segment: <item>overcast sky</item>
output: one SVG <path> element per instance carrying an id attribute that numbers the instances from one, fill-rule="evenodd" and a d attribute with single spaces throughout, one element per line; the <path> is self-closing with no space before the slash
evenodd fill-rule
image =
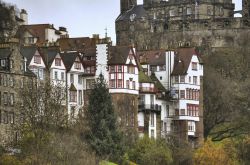
<path id="1" fill-rule="evenodd" d="M 108 36 L 111 36 L 112 40 L 115 41 L 115 20 L 119 14 L 120 10 L 120 0 L 2 0 L 8 3 L 14 4 L 20 9 L 25 9 L 28 13 L 29 24 L 37 24 L 48 23 L 53 24 L 57 29 L 60 25 L 66 27 L 69 33 L 70 37 L 81 37 L 92 36 L 92 34 L 100 34 L 101 38 L 105 36 L 105 29 L 107 26 L 108 32 Z M 241 0 L 233 0 L 236 4 L 236 10 L 241 9 Z M 138 3 L 141 4 L 143 0 L 138 0 Z"/>

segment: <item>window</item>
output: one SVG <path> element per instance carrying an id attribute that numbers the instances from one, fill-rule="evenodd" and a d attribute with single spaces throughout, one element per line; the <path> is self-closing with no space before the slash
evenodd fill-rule
<path id="1" fill-rule="evenodd" d="M 0 106 L 2 102 L 2 97 L 1 92 L 0 90 Z M 1 120 L 1 116 L 0 119 Z M 0 122 L 1 122 L 2 121 L 0 121 Z"/>
<path id="2" fill-rule="evenodd" d="M 57 80 L 58 80 L 58 72 L 56 70 L 54 73 L 54 79 Z"/>
<path id="3" fill-rule="evenodd" d="M 110 88 L 115 88 L 115 80 L 110 80 Z"/>
<path id="4" fill-rule="evenodd" d="M 35 55 L 34 58 L 34 63 L 39 64 L 41 64 L 41 57 L 39 55 Z"/>
<path id="5" fill-rule="evenodd" d="M 185 76 L 180 76 L 180 83 L 185 83 Z"/>
<path id="6" fill-rule="evenodd" d="M 154 131 L 155 130 L 151 129 L 151 138 L 154 138 Z"/>
<path id="7" fill-rule="evenodd" d="M 179 83 L 179 76 L 174 76 L 174 80 L 176 81 L 173 82 L 178 83 Z"/>
<path id="8" fill-rule="evenodd" d="M 91 73 L 91 68 L 90 67 L 86 67 L 85 69 L 85 73 Z"/>
<path id="9" fill-rule="evenodd" d="M 156 72 L 157 70 L 157 66 L 150 66 L 150 71 L 152 72 Z"/>
<path id="10" fill-rule="evenodd" d="M 79 105 L 82 105 L 82 90 L 79 90 L 78 93 L 78 99 Z"/>
<path id="11" fill-rule="evenodd" d="M 191 7 L 187 7 L 187 15 L 191 15 L 192 14 L 192 10 Z"/>
<path id="12" fill-rule="evenodd" d="M 115 66 L 110 66 L 110 72 L 113 73 L 115 72 Z"/>
<path id="13" fill-rule="evenodd" d="M 5 59 L 1 59 L 0 62 L 1 60 L 1 67 L 6 67 L 6 60 Z"/>
<path id="14" fill-rule="evenodd" d="M 197 85 L 197 76 L 193 76 L 193 84 Z"/>
<path id="15" fill-rule="evenodd" d="M 95 83 L 95 79 L 87 79 L 86 82 L 86 89 L 93 89 Z"/>
<path id="16" fill-rule="evenodd" d="M 209 6 L 207 8 L 207 15 L 211 16 L 212 14 L 212 8 L 213 7 Z"/>
<path id="17" fill-rule="evenodd" d="M 181 109 L 180 111 L 180 115 L 185 115 L 185 109 Z"/>
<path id="18" fill-rule="evenodd" d="M 122 88 L 122 80 L 120 79 L 118 79 L 118 87 L 116 88 Z"/>
<path id="19" fill-rule="evenodd" d="M 64 81 L 64 72 L 61 72 L 61 80 Z"/>
<path id="20" fill-rule="evenodd" d="M 191 121 L 188 121 L 188 131 L 190 131 L 194 132 L 195 130 L 195 122 Z"/>
<path id="21" fill-rule="evenodd" d="M 43 80 L 43 76 L 44 74 L 43 69 L 38 69 L 38 78 L 39 76 L 40 80 Z"/>
<path id="22" fill-rule="evenodd" d="M 196 62 L 192 62 L 192 70 L 197 70 L 197 63 Z"/>
<path id="23" fill-rule="evenodd" d="M 180 97 L 181 99 L 185 99 L 185 90 L 180 90 Z"/>
<path id="24" fill-rule="evenodd" d="M 175 16 L 175 13 L 173 9 L 172 8 L 169 12 L 170 17 Z"/>
<path id="25" fill-rule="evenodd" d="M 191 83 L 191 76 L 189 76 L 189 83 Z"/>
<path id="26" fill-rule="evenodd" d="M 25 77 L 24 77 L 20 80 L 21 82 L 20 83 L 20 87 L 23 88 L 24 87 Z"/>
<path id="27" fill-rule="evenodd" d="M 91 69 L 90 73 L 91 71 L 91 73 L 95 73 L 96 68 L 94 67 L 96 66 L 92 66 Z"/>
<path id="28" fill-rule="evenodd" d="M 132 84 L 132 89 L 134 89 L 135 91 L 136 86 L 135 85 L 135 81 L 133 81 Z"/>
<path id="29" fill-rule="evenodd" d="M 118 68 L 118 72 L 122 72 L 122 66 L 119 65 Z"/>
<path id="30" fill-rule="evenodd" d="M 14 94 L 12 92 L 10 95 L 10 105 L 14 105 Z"/>
<path id="31" fill-rule="evenodd" d="M 55 66 L 61 66 L 61 59 L 59 58 L 55 58 Z"/>
<path id="32" fill-rule="evenodd" d="M 145 103 L 145 95 L 139 95 L 139 103 L 140 105 L 144 105 Z"/>
<path id="33" fill-rule="evenodd" d="M 34 42 L 34 37 L 28 37 L 28 42 L 29 44 L 33 44 Z"/>
<path id="34" fill-rule="evenodd" d="M 150 121 L 152 128 L 154 125 L 154 113 L 151 112 L 150 115 Z"/>
<path id="35" fill-rule="evenodd" d="M 191 104 L 187 104 L 188 117 L 189 116 L 199 116 L 199 105 Z"/>
<path id="36" fill-rule="evenodd" d="M 181 16 L 183 12 L 183 7 L 179 7 L 178 10 L 179 16 Z"/>
<path id="37" fill-rule="evenodd" d="M 75 62 L 74 65 L 74 67 L 76 70 L 80 70 L 81 68 L 81 63 L 79 62 Z"/>
<path id="38" fill-rule="evenodd" d="M 126 88 L 129 89 L 130 87 L 130 81 L 128 80 L 126 80 Z"/>
<path id="39" fill-rule="evenodd" d="M 70 82 L 73 83 L 74 83 L 74 74 L 70 74 Z"/>
<path id="40" fill-rule="evenodd" d="M 12 88 L 14 85 L 14 81 L 13 77 L 9 77 L 9 83 Z"/>
<path id="41" fill-rule="evenodd" d="M 9 112 L 9 117 L 8 115 L 9 120 L 8 118 L 9 123 L 14 124 L 14 112 Z"/>
<path id="42" fill-rule="evenodd" d="M 6 106 L 8 103 L 8 93 L 6 92 L 4 92 L 3 97 L 3 102 Z"/>
<path id="43" fill-rule="evenodd" d="M 134 74 L 135 72 L 135 67 L 133 66 L 128 66 L 128 73 Z"/>
<path id="44" fill-rule="evenodd" d="M 70 96 L 70 102 L 77 102 L 77 91 L 71 91 L 69 92 Z"/>
<path id="45" fill-rule="evenodd" d="M 12 70 L 13 66 L 14 61 L 12 60 L 10 60 L 10 67 Z"/>
<path id="46" fill-rule="evenodd" d="M 6 111 L 4 111 L 2 115 L 3 115 L 2 118 L 3 118 L 3 122 L 4 124 L 8 124 L 8 112 Z"/>
<path id="47" fill-rule="evenodd" d="M 169 105 L 166 105 L 166 112 L 165 117 L 168 117 L 169 115 Z"/>
<path id="48" fill-rule="evenodd" d="M 78 77 L 78 84 L 82 84 L 82 78 L 79 74 Z"/>

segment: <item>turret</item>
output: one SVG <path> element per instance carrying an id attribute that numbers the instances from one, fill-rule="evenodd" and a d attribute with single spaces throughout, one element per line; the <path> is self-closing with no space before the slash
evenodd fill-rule
<path id="1" fill-rule="evenodd" d="M 20 13 L 20 18 L 24 21 L 23 24 L 23 25 L 27 25 L 28 23 L 28 15 L 26 11 L 27 10 L 22 9 Z"/>
<path id="2" fill-rule="evenodd" d="M 123 13 L 132 8 L 132 7 L 137 5 L 137 0 L 120 0 L 120 7 L 121 13 Z"/>

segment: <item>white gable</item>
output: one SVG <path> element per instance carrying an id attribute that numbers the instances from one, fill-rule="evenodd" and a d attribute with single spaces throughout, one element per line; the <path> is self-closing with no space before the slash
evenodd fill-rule
<path id="1" fill-rule="evenodd" d="M 65 70 L 66 69 L 62 59 L 61 58 L 60 54 L 58 52 L 54 59 L 51 65 L 51 68 L 56 69 L 61 69 Z M 56 64 L 56 59 L 60 59 L 61 60 L 60 65 L 60 66 L 58 65 L 57 67 Z"/>
<path id="2" fill-rule="evenodd" d="M 126 64 L 131 64 L 131 61 L 133 65 L 137 65 L 135 60 L 135 56 L 133 54 L 132 50 L 130 50 L 129 54 L 126 61 Z"/>
<path id="3" fill-rule="evenodd" d="M 41 57 L 40 53 L 36 50 L 36 51 L 32 58 L 29 66 L 33 66 L 45 68 L 45 64 L 42 57 Z"/>

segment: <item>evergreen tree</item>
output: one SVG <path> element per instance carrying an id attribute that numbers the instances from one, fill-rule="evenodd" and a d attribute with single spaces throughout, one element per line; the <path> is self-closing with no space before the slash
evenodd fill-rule
<path id="1" fill-rule="evenodd" d="M 105 82 L 103 75 L 100 74 L 94 87 L 89 97 L 89 103 L 88 108 L 86 114 L 86 120 L 88 128 L 86 135 L 88 141 L 89 141 L 90 145 L 96 153 L 99 156 L 104 159 L 109 159 L 115 161 L 119 160 L 123 154 L 124 149 L 123 148 L 123 138 L 122 133 L 118 130 L 117 116 L 115 112 L 112 104 L 112 100 Z"/>

